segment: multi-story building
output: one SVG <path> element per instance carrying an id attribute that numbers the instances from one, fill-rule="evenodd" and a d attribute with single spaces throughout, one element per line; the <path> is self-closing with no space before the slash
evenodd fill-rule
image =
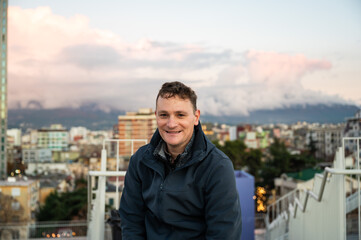
<path id="1" fill-rule="evenodd" d="M 12 202 L 11 207 L 8 211 L 13 211 L 14 214 L 9 214 L 6 216 L 10 216 L 7 222 L 23 222 L 21 221 L 35 222 L 35 214 L 37 210 L 39 198 L 39 189 L 40 185 L 39 180 L 23 180 L 25 179 L 17 180 L 14 178 L 9 178 L 5 181 L 0 181 L 0 193 L 6 196 L 10 196 Z M 18 214 L 18 210 L 21 209 L 21 210 Z"/>
<path id="2" fill-rule="evenodd" d="M 151 138 L 157 127 L 156 122 L 156 118 L 154 112 L 149 108 L 143 108 L 136 112 L 128 112 L 124 115 L 118 117 L 118 126 L 117 131 L 118 129 L 117 135 L 118 139 L 128 139 L 126 140 L 135 139 L 143 139 L 149 142 Z M 132 149 L 132 143 L 129 141 L 119 142 L 119 155 L 126 156 L 130 156 Z M 143 140 L 142 142 L 134 142 L 133 149 L 134 152 L 141 146 L 145 144 Z"/>
<path id="3" fill-rule="evenodd" d="M 8 12 L 7 14 L 8 4 L 8 0 L 0 0 L 0 18 L 1 16 L 0 24 L 1 34 L 0 43 L 1 47 L 0 53 L 1 51 L 0 57 L 1 61 L 0 68 L 0 79 L 1 77 L 0 84 L 0 179 L 5 179 L 7 175 L 7 163 L 6 156 L 7 134 L 7 20 Z"/>
<path id="4" fill-rule="evenodd" d="M 324 125 L 319 127 L 310 129 L 306 136 L 306 144 L 309 145 L 311 140 L 314 141 L 316 149 L 316 154 L 315 152 L 316 157 L 325 160 L 332 160 L 337 149 L 339 147 L 342 145 L 343 129 L 344 129 L 343 125 Z"/>
<path id="5" fill-rule="evenodd" d="M 51 162 L 52 162 L 52 153 L 51 149 L 23 149 L 22 152 L 22 161 L 26 164 L 38 162 L 36 163 Z"/>
<path id="6" fill-rule="evenodd" d="M 36 147 L 39 148 L 44 148 L 49 149 L 53 151 L 67 151 L 69 147 L 69 132 L 60 125 L 51 125 L 50 128 L 45 128 L 36 130 L 31 132 L 31 142 L 36 142 Z"/>
<path id="7" fill-rule="evenodd" d="M 70 141 L 72 142 L 76 142 L 82 140 L 87 140 L 87 137 L 89 130 L 84 127 L 80 127 L 80 126 L 78 127 L 72 127 L 69 132 L 70 137 Z"/>
<path id="8" fill-rule="evenodd" d="M 345 138 L 346 137 L 360 137 L 361 135 L 361 108 L 355 115 L 354 117 L 347 118 L 346 121 L 346 125 L 343 132 Z M 355 141 L 349 140 L 350 141 L 345 141 L 345 150 L 347 151 L 356 152 L 357 150 L 357 146 Z"/>
<path id="9" fill-rule="evenodd" d="M 15 128 L 13 129 L 9 129 L 7 130 L 8 144 L 12 146 L 21 146 L 21 129 L 17 129 Z"/>

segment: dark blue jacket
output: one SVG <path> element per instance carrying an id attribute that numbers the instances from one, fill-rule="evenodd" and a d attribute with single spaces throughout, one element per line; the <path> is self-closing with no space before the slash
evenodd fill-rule
<path id="1" fill-rule="evenodd" d="M 122 195 L 119 211 L 122 221 L 123 240 L 131 240 L 144 239 L 153 240 L 178 239 L 182 240 L 195 239 L 207 239 L 240 240 L 241 232 L 241 212 L 239 199 L 235 184 L 235 177 L 233 167 L 229 158 L 212 144 L 204 134 L 199 123 L 195 128 L 195 136 L 190 159 L 182 166 L 175 169 L 165 176 L 164 164 L 154 157 L 153 153 L 161 138 L 157 130 L 153 136 L 150 143 L 142 147 L 132 156 L 125 179 L 125 185 Z"/>

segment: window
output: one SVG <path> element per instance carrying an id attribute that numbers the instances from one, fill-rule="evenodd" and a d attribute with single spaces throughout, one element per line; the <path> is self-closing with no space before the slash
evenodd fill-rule
<path id="1" fill-rule="evenodd" d="M 19 210 L 20 208 L 20 203 L 18 202 L 12 202 L 11 205 L 12 210 Z"/>
<path id="2" fill-rule="evenodd" d="M 15 197 L 20 196 L 20 188 L 12 188 L 12 196 Z"/>

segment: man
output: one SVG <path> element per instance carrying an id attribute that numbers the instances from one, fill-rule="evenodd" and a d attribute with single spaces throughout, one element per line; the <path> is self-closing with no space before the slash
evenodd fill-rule
<path id="1" fill-rule="evenodd" d="M 214 146 L 203 133 L 199 120 L 200 112 L 196 106 L 197 97 L 192 89 L 179 82 L 164 83 L 156 99 L 156 118 L 158 127 L 149 144 L 142 147 L 132 156 L 125 179 L 125 185 L 121 199 L 119 211 L 122 221 L 122 230 L 123 240 L 147 239 L 152 240 L 179 239 L 183 240 L 192 239 L 206 239 L 239 240 L 241 235 L 241 215 L 240 204 L 235 184 L 235 178 L 232 164 L 228 157 Z"/>

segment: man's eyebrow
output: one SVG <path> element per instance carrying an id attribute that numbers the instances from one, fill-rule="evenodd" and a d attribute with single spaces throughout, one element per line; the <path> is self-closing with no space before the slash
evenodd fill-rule
<path id="1" fill-rule="evenodd" d="M 188 112 L 185 111 L 179 110 L 181 111 L 176 111 L 177 114 L 181 113 L 184 114 Z"/>

